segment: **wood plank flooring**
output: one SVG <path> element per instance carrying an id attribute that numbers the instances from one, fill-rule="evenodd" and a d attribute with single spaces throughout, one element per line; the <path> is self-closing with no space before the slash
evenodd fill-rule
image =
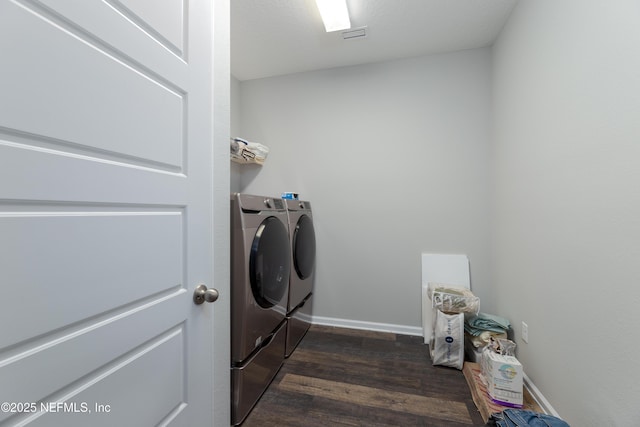
<path id="1" fill-rule="evenodd" d="M 485 425 L 472 399 L 472 395 L 462 372 L 452 368 L 432 366 L 427 349 L 420 337 L 328 327 L 314 325 L 281 369 L 269 388 L 242 425 L 242 427 L 305 427 L 364 426 L 371 427 L 394 426 L 470 427 Z"/>

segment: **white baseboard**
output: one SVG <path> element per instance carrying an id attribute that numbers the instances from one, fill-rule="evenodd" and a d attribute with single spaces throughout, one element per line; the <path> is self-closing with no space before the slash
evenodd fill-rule
<path id="1" fill-rule="evenodd" d="M 533 398 L 543 411 L 545 413 L 556 417 L 561 418 L 557 411 L 555 410 L 549 402 L 542 394 L 540 391 L 524 372 L 523 378 L 524 386 L 529 392 Z"/>
<path id="2" fill-rule="evenodd" d="M 362 321 L 361 321 L 315 316 L 312 316 L 312 324 L 347 328 L 383 332 L 395 333 L 399 334 L 417 336 L 423 336 L 423 331 L 422 327 L 409 326 Z"/>

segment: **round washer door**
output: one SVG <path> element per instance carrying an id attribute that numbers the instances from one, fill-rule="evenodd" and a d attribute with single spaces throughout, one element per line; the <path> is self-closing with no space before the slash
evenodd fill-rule
<path id="1" fill-rule="evenodd" d="M 296 272 L 301 279 L 305 279 L 311 276 L 314 268 L 316 253 L 316 244 L 313 223 L 310 217 L 306 215 L 302 215 L 297 222 L 294 233 L 293 242 L 293 253 L 294 265 Z"/>
<path id="2" fill-rule="evenodd" d="M 282 222 L 275 217 L 267 217 L 260 225 L 253 240 L 250 255 L 250 278 L 252 293 L 257 303 L 264 308 L 270 308 L 279 303 L 287 290 L 290 272 L 290 255 L 288 232 Z"/>

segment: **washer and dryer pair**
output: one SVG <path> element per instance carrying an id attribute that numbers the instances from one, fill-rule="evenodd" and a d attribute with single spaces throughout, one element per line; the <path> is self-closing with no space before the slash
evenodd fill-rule
<path id="1" fill-rule="evenodd" d="M 309 328 L 311 316 L 311 300 L 315 259 L 315 238 L 309 202 L 235 193 L 231 195 L 231 408 L 232 425 L 238 425 L 243 421 L 264 392 L 284 362 L 285 356 L 289 356 Z"/>

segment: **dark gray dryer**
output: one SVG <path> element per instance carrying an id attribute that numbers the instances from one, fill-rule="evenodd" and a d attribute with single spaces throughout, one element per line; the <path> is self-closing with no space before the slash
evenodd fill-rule
<path id="1" fill-rule="evenodd" d="M 286 206 L 282 199 L 235 193 L 231 195 L 231 379 L 232 383 L 231 410 L 232 424 L 236 425 L 241 423 L 266 389 L 282 365 L 284 359 L 286 340 L 286 310 L 291 262 L 291 255 Z"/>
<path id="2" fill-rule="evenodd" d="M 291 265 L 293 266 L 290 277 L 287 310 L 287 324 L 286 357 L 290 356 L 311 325 L 313 291 L 315 276 L 316 246 L 315 233 L 310 202 L 305 201 L 285 199 L 287 206 L 289 229 L 289 236 L 291 244 Z"/>

